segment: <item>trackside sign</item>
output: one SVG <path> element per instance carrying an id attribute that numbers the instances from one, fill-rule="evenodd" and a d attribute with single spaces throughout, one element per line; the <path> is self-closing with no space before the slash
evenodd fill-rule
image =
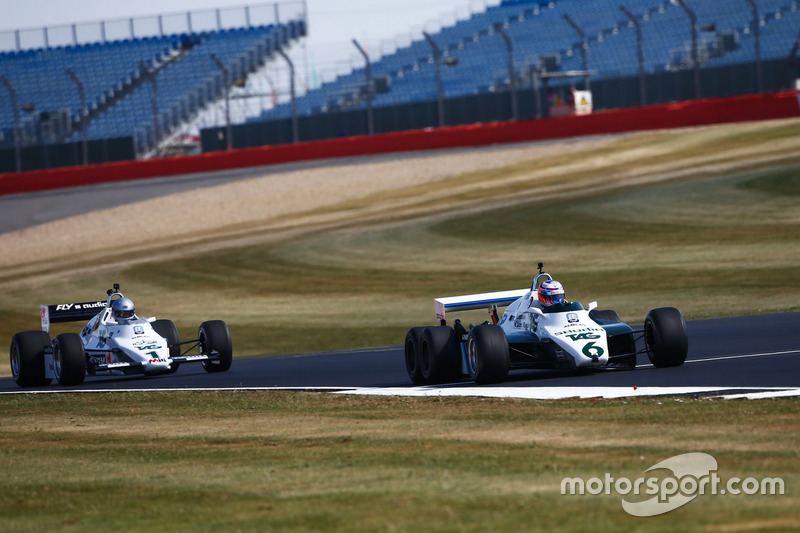
<path id="1" fill-rule="evenodd" d="M 643 472 L 642 476 L 635 479 L 624 477 L 615 478 L 609 473 L 605 473 L 603 477 L 594 477 L 587 479 L 576 477 L 561 479 L 561 494 L 567 496 L 604 495 L 617 494 L 621 496 L 621 506 L 628 514 L 639 517 L 651 517 L 672 511 L 687 504 L 699 496 L 708 495 L 785 495 L 785 481 L 780 478 L 767 477 L 762 479 L 731 477 L 725 480 L 717 474 L 718 466 L 715 457 L 705 453 L 694 452 L 671 457 L 652 466 Z"/>

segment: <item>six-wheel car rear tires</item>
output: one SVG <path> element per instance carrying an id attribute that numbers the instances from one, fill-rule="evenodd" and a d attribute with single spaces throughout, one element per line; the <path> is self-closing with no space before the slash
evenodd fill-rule
<path id="1" fill-rule="evenodd" d="M 175 325 L 171 320 L 165 319 L 158 319 L 151 323 L 152 327 L 155 332 L 166 340 L 169 346 L 170 357 L 177 357 L 181 355 L 181 351 L 179 343 L 179 334 Z M 180 363 L 173 362 L 164 374 L 171 374 L 176 372 L 180 368 Z"/>
<path id="2" fill-rule="evenodd" d="M 207 354 L 211 352 L 217 352 L 220 359 L 214 360 L 203 361 L 203 366 L 206 371 L 211 373 L 227 371 L 231 366 L 232 362 L 232 342 L 228 326 L 224 321 L 218 320 L 211 320 L 202 323 L 199 328 L 198 335 L 201 353 Z"/>
<path id="3" fill-rule="evenodd" d="M 73 333 L 65 333 L 57 336 L 53 348 L 53 373 L 55 377 L 60 385 L 69 386 L 78 385 L 83 383 L 86 373 L 86 357 L 84 347 L 80 335 Z"/>
<path id="4" fill-rule="evenodd" d="M 481 324 L 471 329 L 468 336 L 466 349 L 468 366 L 470 377 L 480 384 L 496 383 L 504 381 L 508 375 L 510 362 L 508 341 L 505 334 L 499 326 L 492 324 Z"/>
<path id="5" fill-rule="evenodd" d="M 20 387 L 35 387 L 49 385 L 52 380 L 45 377 L 45 368 L 44 353 L 51 345 L 51 340 L 47 332 L 41 331 L 24 331 L 15 334 L 12 339 L 10 350 L 10 363 L 14 380 Z"/>
<path id="6" fill-rule="evenodd" d="M 434 384 L 456 380 L 460 373 L 461 363 L 459 342 L 453 329 L 447 326 L 433 326 L 431 327 L 415 327 L 407 331 L 405 343 L 405 355 L 406 369 L 410 379 L 417 384 Z"/>
<path id="7" fill-rule="evenodd" d="M 679 366 L 683 364 L 688 352 L 688 337 L 684 318 L 678 309 L 671 307 L 652 309 L 646 317 L 644 326 L 645 334 L 645 344 L 649 359 L 654 366 L 658 368 Z"/>

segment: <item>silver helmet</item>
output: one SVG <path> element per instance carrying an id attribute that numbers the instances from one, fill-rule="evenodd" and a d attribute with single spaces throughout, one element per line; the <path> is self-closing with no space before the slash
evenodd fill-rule
<path id="1" fill-rule="evenodd" d="M 130 319 L 134 317 L 135 307 L 133 302 L 128 298 L 124 297 L 115 300 L 111 306 L 114 317 L 117 321 Z"/>

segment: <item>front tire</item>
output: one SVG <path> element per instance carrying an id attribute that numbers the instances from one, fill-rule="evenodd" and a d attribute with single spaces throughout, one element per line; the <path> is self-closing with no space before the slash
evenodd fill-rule
<path id="1" fill-rule="evenodd" d="M 210 320 L 202 323 L 199 328 L 198 335 L 201 353 L 206 354 L 216 351 L 219 355 L 219 360 L 209 360 L 202 363 L 205 370 L 210 373 L 227 371 L 230 367 L 232 363 L 232 342 L 228 326 L 224 321 L 218 320 Z"/>
<path id="2" fill-rule="evenodd" d="M 25 331 L 17 333 L 13 336 L 10 348 L 10 364 L 14 381 L 21 387 L 36 387 L 50 384 L 52 380 L 45 377 L 45 367 L 44 356 L 45 350 L 51 346 L 51 340 L 47 332 L 41 331 Z"/>
<path id="3" fill-rule="evenodd" d="M 645 332 L 645 343 L 649 359 L 654 366 L 659 368 L 679 366 L 683 364 L 687 356 L 688 350 L 688 337 L 684 318 L 678 309 L 670 307 L 652 309 L 646 317 L 644 326 Z"/>
<path id="4" fill-rule="evenodd" d="M 53 369 L 54 375 L 60 385 L 67 386 L 80 385 L 84 380 L 86 373 L 86 359 L 84 347 L 80 335 L 73 333 L 66 333 L 57 336 L 53 349 Z"/>
<path id="5" fill-rule="evenodd" d="M 467 341 L 467 355 L 470 377 L 480 384 L 498 383 L 504 381 L 508 375 L 510 362 L 508 341 L 501 327 L 493 324 L 483 324 L 470 329 Z"/>

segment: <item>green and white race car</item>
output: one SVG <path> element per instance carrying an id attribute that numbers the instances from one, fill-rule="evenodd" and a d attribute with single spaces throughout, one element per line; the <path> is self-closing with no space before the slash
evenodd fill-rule
<path id="1" fill-rule="evenodd" d="M 654 367 L 682 366 L 688 354 L 688 339 L 685 321 L 679 310 L 670 306 L 654 309 L 647 314 L 642 328 L 636 329 L 622 322 L 617 312 L 610 310 L 597 310 L 597 302 L 591 302 L 586 309 L 579 303 L 566 301 L 562 286 L 543 270 L 543 263 L 538 263 L 539 270 L 530 288 L 508 291 L 440 298 L 433 300 L 438 326 L 409 328 L 405 338 L 405 364 L 409 376 L 415 384 L 431 384 L 455 381 L 467 377 L 479 383 L 495 383 L 505 381 L 510 370 L 551 368 L 579 370 L 616 368 L 635 369 L 637 354 L 646 353 Z M 458 318 L 449 326 L 445 318 L 448 312 L 482 309 L 488 309 L 491 320 L 479 325 L 464 326 Z M 501 317 L 497 312 L 499 306 L 507 306 Z M 637 351 L 637 340 L 642 339 L 643 348 Z"/>

